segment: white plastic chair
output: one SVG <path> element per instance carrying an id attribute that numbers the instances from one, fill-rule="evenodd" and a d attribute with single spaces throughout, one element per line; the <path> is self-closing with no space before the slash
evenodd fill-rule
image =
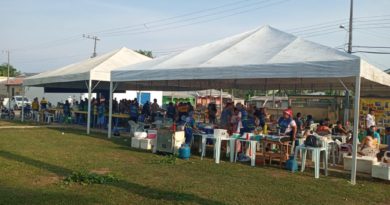
<path id="1" fill-rule="evenodd" d="M 130 127 L 130 135 L 128 136 L 133 137 L 134 136 L 134 132 L 136 132 L 138 127 L 138 124 L 131 120 L 129 121 L 128 122 L 128 123 Z"/>
<path id="2" fill-rule="evenodd" d="M 301 172 L 304 172 L 305 169 L 306 157 L 308 151 L 311 151 L 313 156 L 314 156 L 315 170 L 315 178 L 319 178 L 320 166 L 320 156 L 321 152 L 325 152 L 324 155 L 324 164 L 325 174 L 327 177 L 328 173 L 328 149 L 326 145 L 322 147 L 310 147 L 303 145 L 299 145 L 301 146 L 297 146 L 295 150 L 295 159 L 297 156 L 297 154 L 300 149 L 302 152 Z"/>
<path id="3" fill-rule="evenodd" d="M 45 122 L 46 120 L 47 124 L 51 124 L 49 123 L 54 122 L 54 116 L 55 118 L 54 114 L 53 114 L 49 112 L 45 111 L 44 115 L 45 113 Z"/>

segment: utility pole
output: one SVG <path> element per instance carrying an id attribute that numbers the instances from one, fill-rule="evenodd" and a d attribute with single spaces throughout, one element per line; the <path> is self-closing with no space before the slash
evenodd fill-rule
<path id="1" fill-rule="evenodd" d="M 93 58 L 97 56 L 96 49 L 97 41 L 100 40 L 97 36 L 92 36 L 84 34 L 83 35 L 84 39 L 85 38 L 94 40 L 94 50 L 92 55 L 91 58 Z"/>
<path id="2" fill-rule="evenodd" d="M 349 26 L 349 31 L 348 29 L 349 34 L 348 49 L 348 53 L 351 54 L 352 52 L 352 38 L 353 22 L 353 0 L 350 0 L 350 11 Z"/>

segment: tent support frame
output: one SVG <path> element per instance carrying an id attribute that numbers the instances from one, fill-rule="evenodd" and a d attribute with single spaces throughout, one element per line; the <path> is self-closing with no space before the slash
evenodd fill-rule
<path id="1" fill-rule="evenodd" d="M 351 184 L 354 185 L 356 184 L 356 178 L 357 158 L 357 143 L 358 139 L 359 119 L 359 106 L 360 96 L 361 82 L 361 78 L 359 74 L 358 76 L 356 76 L 355 88 L 354 105 L 354 118 L 353 137 L 352 157 L 351 177 Z"/>
<path id="2" fill-rule="evenodd" d="M 111 80 L 110 82 L 109 99 L 109 105 L 108 128 L 108 133 L 107 137 L 110 138 L 111 138 L 112 134 L 112 121 L 113 105 L 113 93 L 117 88 L 119 84 L 120 83 L 115 83 L 115 86 L 114 84 Z"/>

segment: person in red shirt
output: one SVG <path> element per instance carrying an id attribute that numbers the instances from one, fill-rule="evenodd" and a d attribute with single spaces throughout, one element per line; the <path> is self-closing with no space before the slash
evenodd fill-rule
<path id="1" fill-rule="evenodd" d="M 316 132 L 318 133 L 316 134 L 323 135 L 327 135 L 332 133 L 332 131 L 328 126 L 325 120 L 321 120 L 318 127 L 317 128 Z"/>

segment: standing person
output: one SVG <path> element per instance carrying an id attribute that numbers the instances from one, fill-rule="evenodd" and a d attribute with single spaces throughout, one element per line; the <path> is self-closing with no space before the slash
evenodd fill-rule
<path id="1" fill-rule="evenodd" d="M 178 121 L 182 121 L 182 119 L 186 119 L 185 118 L 188 114 L 188 109 L 189 111 L 188 105 L 186 103 L 180 102 L 178 105 Z M 184 118 L 182 117 L 185 116 Z"/>
<path id="2" fill-rule="evenodd" d="M 135 101 L 131 101 L 133 102 L 130 102 L 129 109 L 130 120 L 134 121 L 136 124 L 138 121 L 139 115 L 137 103 L 136 105 Z"/>
<path id="3" fill-rule="evenodd" d="M 175 121 L 176 111 L 176 109 L 172 102 L 169 102 L 168 106 L 167 107 L 167 112 L 166 114 L 167 118 L 172 119 L 172 121 Z"/>
<path id="4" fill-rule="evenodd" d="M 63 106 L 63 111 L 65 119 L 68 119 L 66 118 L 70 117 L 70 104 L 68 100 L 66 100 L 64 105 Z"/>
<path id="5" fill-rule="evenodd" d="M 33 119 L 36 119 L 38 115 L 39 111 L 39 102 L 37 97 L 35 97 L 32 103 L 32 104 L 31 108 L 32 106 L 33 115 Z"/>
<path id="6" fill-rule="evenodd" d="M 302 136 L 303 133 L 302 133 L 304 130 L 304 124 L 303 120 L 302 115 L 299 111 L 296 115 L 296 118 L 294 119 L 296 123 L 297 127 L 297 136 L 300 136 L 298 137 Z"/>
<path id="7" fill-rule="evenodd" d="M 366 127 L 368 130 L 371 126 L 375 126 L 376 125 L 375 118 L 375 110 L 371 108 L 370 107 L 369 112 L 366 117 Z"/>
<path id="8" fill-rule="evenodd" d="M 143 106 L 142 109 L 142 113 L 146 119 L 147 118 L 150 116 L 150 104 L 148 100 Z"/>
<path id="9" fill-rule="evenodd" d="M 267 115 L 268 115 L 265 107 L 261 107 L 263 108 L 260 108 L 260 113 L 259 118 L 258 116 L 260 122 L 260 126 L 261 126 L 263 130 L 266 123 L 266 121 Z"/>
<path id="10" fill-rule="evenodd" d="M 240 120 L 239 115 L 239 110 L 237 108 L 233 108 L 233 113 L 230 121 L 231 125 L 231 129 L 230 132 L 233 133 L 239 133 L 239 124 Z"/>
<path id="11" fill-rule="evenodd" d="M 188 145 L 190 145 L 192 141 L 193 133 L 194 128 L 195 130 L 197 129 L 196 126 L 195 120 L 193 116 L 193 112 L 189 112 L 188 115 L 185 120 L 184 130 L 185 132 L 185 143 Z"/>
<path id="12" fill-rule="evenodd" d="M 278 122 L 278 124 L 280 128 L 280 133 L 290 136 L 290 141 L 293 142 L 296 140 L 297 126 L 297 125 L 293 118 L 292 117 L 292 111 L 291 109 L 287 109 L 283 111 L 283 117 L 280 118 Z"/>
<path id="13" fill-rule="evenodd" d="M 217 112 L 216 105 L 214 102 L 211 102 L 211 104 L 210 102 L 208 106 L 207 110 L 208 108 L 209 123 L 215 124 L 216 122 L 216 116 Z"/>
<path id="14" fill-rule="evenodd" d="M 97 104 L 98 108 L 98 114 L 97 127 L 100 128 L 104 128 L 105 122 L 105 115 L 104 117 L 105 111 L 105 102 L 103 101 Z"/>
<path id="15" fill-rule="evenodd" d="M 47 106 L 48 102 L 47 101 L 43 96 L 40 102 L 41 110 L 43 110 L 47 109 Z"/>
<path id="16" fill-rule="evenodd" d="M 160 107 L 157 102 L 157 99 L 154 99 L 152 104 L 151 106 L 151 110 L 152 122 L 154 122 L 157 115 L 160 110 Z"/>
<path id="17" fill-rule="evenodd" d="M 230 131 L 230 124 L 233 113 L 232 107 L 232 103 L 227 103 L 221 114 L 220 122 L 222 129 L 228 129 L 226 130 Z"/>

